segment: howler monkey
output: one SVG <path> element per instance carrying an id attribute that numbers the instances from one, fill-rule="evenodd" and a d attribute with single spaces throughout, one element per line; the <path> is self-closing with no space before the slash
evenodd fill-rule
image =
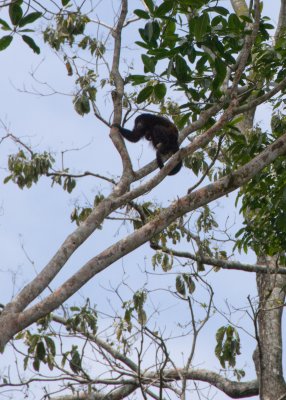
<path id="1" fill-rule="evenodd" d="M 137 142 L 142 138 L 144 138 L 152 143 L 153 146 L 156 151 L 156 157 L 158 165 L 160 169 L 164 166 L 162 155 L 166 155 L 170 153 L 174 154 L 179 150 L 178 139 L 178 131 L 175 125 L 171 121 L 164 117 L 146 113 L 136 116 L 134 127 L 132 131 L 121 127 L 118 123 L 111 126 L 117 127 L 124 138 L 131 142 Z M 171 175 L 178 173 L 182 166 L 182 160 L 168 173 Z"/>

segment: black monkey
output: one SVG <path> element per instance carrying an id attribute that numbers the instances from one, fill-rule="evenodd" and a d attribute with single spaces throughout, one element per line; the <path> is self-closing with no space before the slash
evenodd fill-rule
<path id="1" fill-rule="evenodd" d="M 113 124 L 112 127 L 117 127 L 124 138 L 131 142 L 138 142 L 142 137 L 151 142 L 155 150 L 156 148 L 156 157 L 159 168 L 163 168 L 164 164 L 162 159 L 162 155 L 166 155 L 170 153 L 174 154 L 179 150 L 178 137 L 178 131 L 175 125 L 171 121 L 164 117 L 146 113 L 136 116 L 134 127 L 132 131 L 121 127 L 119 124 Z M 168 173 L 171 175 L 178 173 L 182 166 L 182 160 Z"/>

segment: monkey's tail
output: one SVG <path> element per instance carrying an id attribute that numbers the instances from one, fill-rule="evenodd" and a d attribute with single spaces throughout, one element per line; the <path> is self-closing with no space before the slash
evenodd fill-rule
<path id="1" fill-rule="evenodd" d="M 183 164 L 181 160 L 169 173 L 168 175 L 170 176 L 173 175 L 177 174 L 180 170 L 181 169 Z"/>

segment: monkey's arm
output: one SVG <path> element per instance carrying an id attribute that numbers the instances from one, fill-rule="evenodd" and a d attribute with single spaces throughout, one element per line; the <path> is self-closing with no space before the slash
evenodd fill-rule
<path id="1" fill-rule="evenodd" d="M 114 127 L 118 128 L 123 137 L 129 141 L 134 143 L 139 141 L 144 135 L 140 130 L 135 130 L 131 131 L 127 129 L 123 128 L 118 124 L 113 124 L 112 127 Z"/>

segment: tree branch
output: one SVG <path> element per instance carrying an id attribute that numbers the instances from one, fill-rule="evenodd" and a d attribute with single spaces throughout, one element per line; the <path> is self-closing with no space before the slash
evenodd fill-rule
<path id="1" fill-rule="evenodd" d="M 286 0 L 279 0 L 281 1 L 278 24 L 276 30 L 274 37 L 275 39 L 275 44 L 277 41 L 283 32 L 284 32 L 286 24 Z"/>
<path id="2" fill-rule="evenodd" d="M 176 201 L 151 221 L 125 238 L 119 241 L 105 250 L 101 253 L 87 262 L 84 266 L 53 293 L 35 305 L 20 314 L 12 315 L 5 308 L 0 316 L 0 344 L 2 348 L 13 335 L 20 330 L 23 329 L 55 309 L 76 292 L 94 276 L 122 257 L 148 241 L 155 235 L 164 229 L 177 218 L 185 214 L 225 195 L 233 191 L 247 182 L 265 167 L 275 160 L 279 156 L 285 154 L 286 150 L 286 134 L 284 134 L 255 158 L 231 174 L 188 195 Z"/>
<path id="3" fill-rule="evenodd" d="M 257 273 L 257 272 L 264 273 L 269 273 L 273 274 L 277 273 L 282 274 L 286 274 L 286 267 L 273 268 L 270 266 L 265 265 L 249 264 L 242 263 L 235 261 L 229 261 L 210 257 L 200 256 L 187 252 L 179 251 L 152 243 L 151 246 L 154 250 L 160 250 L 166 253 L 177 257 L 190 259 L 194 261 L 228 270 L 236 270 L 248 272 L 252 272 Z"/>

